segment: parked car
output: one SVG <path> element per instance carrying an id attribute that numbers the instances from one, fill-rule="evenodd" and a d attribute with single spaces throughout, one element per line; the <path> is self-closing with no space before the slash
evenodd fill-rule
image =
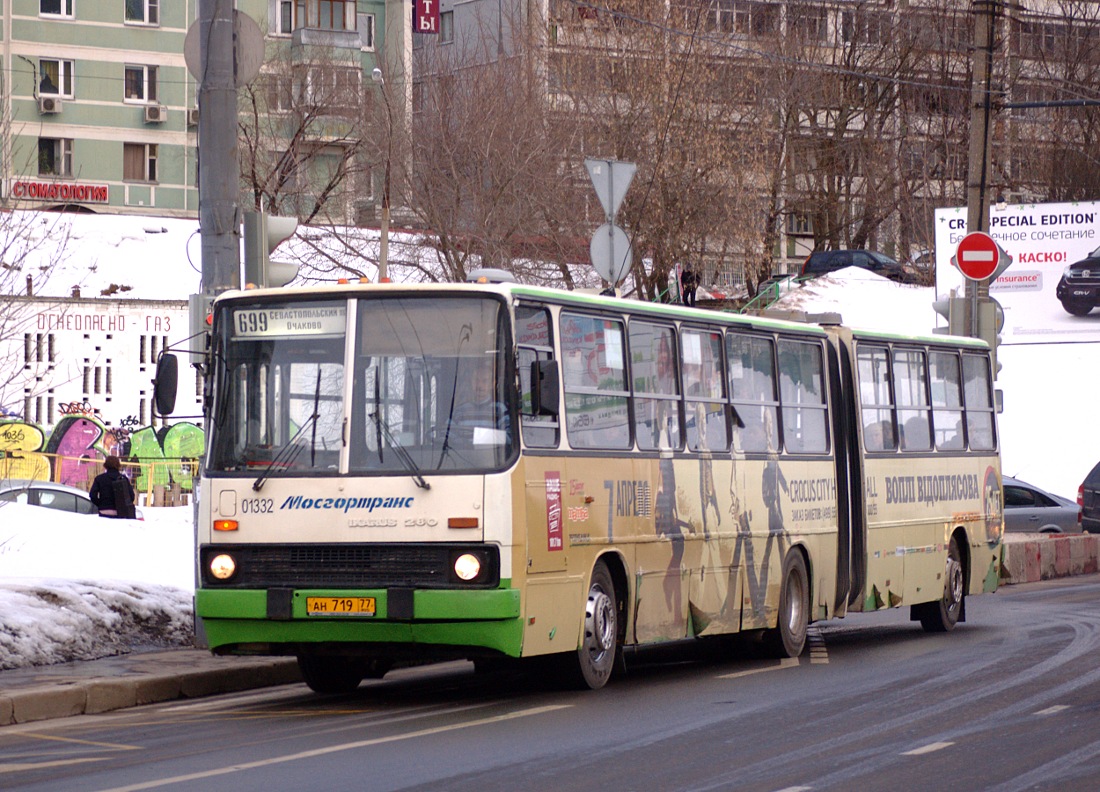
<path id="1" fill-rule="evenodd" d="M 1056 287 L 1056 296 L 1066 311 L 1075 316 L 1087 316 L 1100 302 L 1100 247 L 1088 254 L 1086 258 L 1073 263 L 1066 267 Z"/>
<path id="2" fill-rule="evenodd" d="M 1068 499 L 1045 491 L 1031 484 L 1007 476 L 1003 478 L 1005 531 L 1055 534 L 1060 533 L 1078 533 L 1082 529 L 1079 519 L 1080 511 L 1078 504 Z"/>
<path id="3" fill-rule="evenodd" d="M 1086 477 L 1078 491 L 1078 504 L 1081 510 L 1081 526 L 1084 531 L 1090 533 L 1100 533 L 1100 463 L 1098 463 Z"/>
<path id="4" fill-rule="evenodd" d="M 0 480 L 0 502 L 14 502 L 54 509 L 78 514 L 93 515 L 98 514 L 98 509 L 91 501 L 87 492 L 71 486 L 50 481 L 15 479 Z M 139 508 L 136 519 L 144 519 Z"/>
<path id="5" fill-rule="evenodd" d="M 900 283 L 911 283 L 916 281 L 916 276 L 897 261 L 881 253 L 867 250 L 826 250 L 813 252 L 805 259 L 799 276 L 803 278 L 815 277 L 848 267 L 860 267 Z"/>

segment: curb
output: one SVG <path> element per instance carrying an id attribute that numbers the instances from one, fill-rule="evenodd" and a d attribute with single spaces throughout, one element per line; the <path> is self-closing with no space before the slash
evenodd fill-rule
<path id="1" fill-rule="evenodd" d="M 184 672 L 168 670 L 150 673 L 135 673 L 119 676 L 102 676 L 42 683 L 12 691 L 0 691 L 0 726 L 88 714 L 96 714 L 124 708 L 185 698 L 195 698 L 300 682 L 301 677 L 296 660 L 284 658 L 232 658 L 218 663 L 219 667 Z"/>

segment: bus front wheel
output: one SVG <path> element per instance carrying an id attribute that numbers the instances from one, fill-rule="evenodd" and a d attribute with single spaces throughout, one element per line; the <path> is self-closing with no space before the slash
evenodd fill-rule
<path id="1" fill-rule="evenodd" d="M 310 689 L 317 693 L 326 694 L 347 694 L 357 689 L 364 676 L 363 660 L 349 657 L 310 655 L 297 655 L 298 663 L 303 679 Z"/>
<path id="2" fill-rule="evenodd" d="M 940 601 L 919 605 L 917 614 L 925 632 L 946 632 L 952 630 L 960 619 L 965 598 L 965 572 L 960 551 L 956 538 L 952 536 L 949 543 L 945 574 L 945 591 Z"/>
<path id="3" fill-rule="evenodd" d="M 809 580 L 805 561 L 800 551 L 793 549 L 785 557 L 776 628 L 766 631 L 764 640 L 769 653 L 778 657 L 797 657 L 801 655 L 805 645 L 809 620 Z"/>
<path id="4" fill-rule="evenodd" d="M 580 686 L 595 690 L 603 687 L 610 678 L 615 662 L 619 636 L 619 607 L 611 575 L 605 563 L 601 561 L 594 566 L 585 606 L 583 635 L 575 657 L 575 680 Z"/>

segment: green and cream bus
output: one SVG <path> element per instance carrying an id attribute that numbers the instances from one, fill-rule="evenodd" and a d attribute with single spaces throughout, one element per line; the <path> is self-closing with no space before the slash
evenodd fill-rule
<path id="1" fill-rule="evenodd" d="M 941 336 L 906 337 L 833 325 L 779 321 L 510 284 L 356 285 L 228 292 L 216 300 L 206 371 L 207 447 L 198 499 L 196 612 L 202 636 L 215 654 L 296 655 L 306 682 L 317 692 L 344 692 L 402 662 L 457 658 L 480 660 L 552 656 L 580 686 L 604 686 L 626 648 L 753 630 L 780 657 L 802 653 L 809 622 L 904 605 L 927 630 L 946 631 L 965 618 L 965 596 L 996 590 L 1001 562 L 1001 486 L 989 349 L 982 341 Z M 157 402 L 166 406 L 175 363 L 165 358 Z"/>

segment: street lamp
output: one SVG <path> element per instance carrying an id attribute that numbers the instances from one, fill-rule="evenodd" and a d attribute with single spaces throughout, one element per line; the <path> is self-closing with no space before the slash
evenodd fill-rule
<path id="1" fill-rule="evenodd" d="M 387 145 L 384 169 L 384 180 L 382 202 L 381 231 L 378 282 L 388 282 L 388 241 L 390 209 L 391 160 L 392 156 L 393 122 L 392 112 L 384 78 L 380 68 L 375 67 L 372 72 L 372 80 L 380 87 L 382 96 L 385 103 L 387 119 Z"/>

